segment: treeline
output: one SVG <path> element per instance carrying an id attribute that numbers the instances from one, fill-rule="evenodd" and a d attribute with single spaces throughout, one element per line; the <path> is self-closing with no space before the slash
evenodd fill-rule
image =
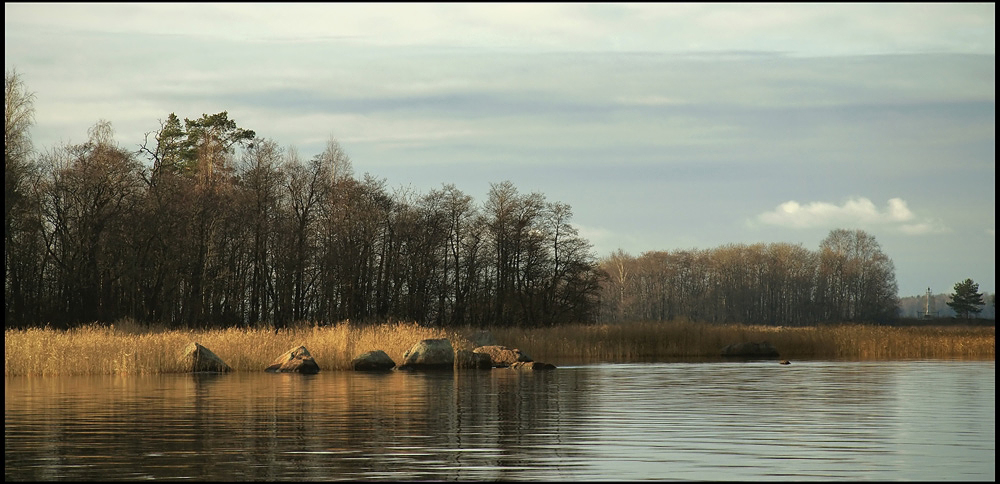
<path id="1" fill-rule="evenodd" d="M 927 295 L 901 297 L 899 305 L 901 318 L 923 319 L 954 318 L 960 317 L 947 303 L 952 300 L 952 293 L 931 294 L 929 301 Z M 982 312 L 975 316 L 982 319 L 996 320 L 995 303 L 995 293 L 983 293 L 986 304 L 982 306 Z"/>
<path id="2" fill-rule="evenodd" d="M 226 112 L 183 120 L 172 114 L 133 151 L 117 144 L 111 124 L 102 120 L 89 129 L 87 142 L 36 151 L 27 132 L 32 123 L 33 100 L 15 72 L 5 75 L 5 326 L 51 325 L 58 327 L 126 318 L 180 328 L 263 324 L 283 327 L 294 321 L 322 322 L 404 320 L 439 326 L 545 326 L 565 323 L 680 320 L 790 325 L 820 322 L 879 321 L 895 316 L 896 286 L 893 265 L 870 235 L 857 231 L 833 230 L 818 253 L 788 244 L 733 245 L 706 251 L 649 252 L 635 258 L 620 251 L 599 261 L 571 224 L 572 209 L 539 193 L 522 194 L 509 182 L 495 183 L 481 204 L 451 184 L 425 194 L 387 190 L 384 182 L 369 175 L 355 177 L 349 156 L 332 137 L 322 153 L 307 159 L 234 123 Z"/>
<path id="3" fill-rule="evenodd" d="M 601 291 L 600 319 L 607 321 L 671 321 L 681 319 L 703 322 L 735 322 L 770 325 L 802 325 L 826 322 L 887 322 L 897 318 L 898 302 L 894 266 L 871 235 L 859 230 L 832 230 L 817 252 L 786 243 L 744 245 L 733 244 L 714 249 L 665 252 L 646 252 L 637 258 L 620 251 L 600 261 L 600 268 L 610 276 Z"/>
<path id="4" fill-rule="evenodd" d="M 445 326 L 470 324 L 532 326 L 589 320 L 596 304 L 597 272 L 588 245 L 571 226 L 568 205 L 549 202 L 540 193 L 520 194 L 509 181 L 493 185 L 483 206 L 450 184 L 424 195 L 387 191 L 382 180 L 353 177 L 349 158 L 332 138 L 324 152 L 308 160 L 236 125 L 225 112 L 182 121 L 172 113 L 135 153 L 116 145 L 110 123 L 100 122 L 90 130 L 88 142 L 48 151 L 37 165 L 6 152 L 7 205 L 5 312 L 7 325 L 47 322 L 60 326 L 128 318 L 177 326 L 286 325 L 291 321 L 410 320 Z"/>

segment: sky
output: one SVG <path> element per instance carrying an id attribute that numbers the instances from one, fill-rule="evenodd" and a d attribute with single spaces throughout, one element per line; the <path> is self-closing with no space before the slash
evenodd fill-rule
<path id="1" fill-rule="evenodd" d="M 426 194 L 449 183 L 484 204 L 491 185 L 510 180 L 522 195 L 535 192 L 572 207 L 574 225 L 600 259 L 620 249 L 637 257 L 645 251 L 711 249 L 729 244 L 792 243 L 815 251 L 832 229 L 859 229 L 873 235 L 894 263 L 900 297 L 953 292 L 954 284 L 971 277 L 986 293 L 995 293 L 995 3 L 877 4 L 568 3 L 151 3 L 79 4 L 5 3 L 5 70 L 16 69 L 36 98 L 32 139 L 38 151 L 87 140 L 87 129 L 102 119 L 112 122 L 119 145 L 135 148 L 172 112 L 182 119 L 226 111 L 236 123 L 308 159 L 322 152 L 329 138 L 336 139 L 351 158 L 355 173 L 384 180 L 388 189 Z"/>

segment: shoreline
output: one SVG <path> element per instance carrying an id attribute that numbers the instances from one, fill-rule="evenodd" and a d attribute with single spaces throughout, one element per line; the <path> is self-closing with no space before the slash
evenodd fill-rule
<path id="1" fill-rule="evenodd" d="M 519 349 L 537 361 L 566 364 L 629 363 L 684 361 L 740 361 L 722 357 L 719 350 L 732 343 L 767 341 L 777 348 L 781 355 L 772 360 L 834 360 L 879 361 L 930 359 L 995 360 L 995 326 L 950 325 L 916 326 L 882 326 L 858 324 L 839 324 L 805 327 L 780 327 L 680 322 L 660 323 L 580 324 L 543 328 L 427 328 L 414 323 L 387 323 L 360 325 L 345 323 L 320 327 L 304 325 L 276 332 L 270 328 L 236 328 L 201 330 L 165 329 L 123 321 L 111 325 L 93 324 L 67 330 L 39 329 L 5 329 L 5 376 L 32 375 L 141 374 L 186 372 L 178 357 L 184 347 L 194 341 L 211 350 L 236 371 L 261 371 L 290 348 L 305 346 L 323 371 L 351 370 L 350 361 L 366 351 L 383 350 L 399 365 L 406 351 L 423 339 L 448 338 L 456 350 L 474 350 L 476 335 L 485 329 L 496 344 Z"/>

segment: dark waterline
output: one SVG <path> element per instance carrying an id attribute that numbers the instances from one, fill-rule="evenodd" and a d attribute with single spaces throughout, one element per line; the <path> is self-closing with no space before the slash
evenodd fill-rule
<path id="1" fill-rule="evenodd" d="M 5 480 L 430 480 L 995 480 L 995 362 L 921 361 L 899 362 L 798 362 L 785 366 L 771 361 L 579 365 L 532 373 L 503 370 L 423 373 L 394 371 L 385 373 L 323 372 L 317 375 L 262 374 L 47 377 L 5 377 Z"/>

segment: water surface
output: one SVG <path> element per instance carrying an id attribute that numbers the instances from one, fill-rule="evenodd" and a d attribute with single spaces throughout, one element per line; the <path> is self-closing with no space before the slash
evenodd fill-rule
<path id="1" fill-rule="evenodd" d="M 5 480 L 195 479 L 204 480 L 995 480 L 995 362 L 912 361 L 904 362 L 748 362 L 565 365 L 553 371 L 521 372 L 503 369 L 428 373 L 396 371 L 373 374 L 329 371 L 314 375 L 257 373 L 5 378 Z"/>

